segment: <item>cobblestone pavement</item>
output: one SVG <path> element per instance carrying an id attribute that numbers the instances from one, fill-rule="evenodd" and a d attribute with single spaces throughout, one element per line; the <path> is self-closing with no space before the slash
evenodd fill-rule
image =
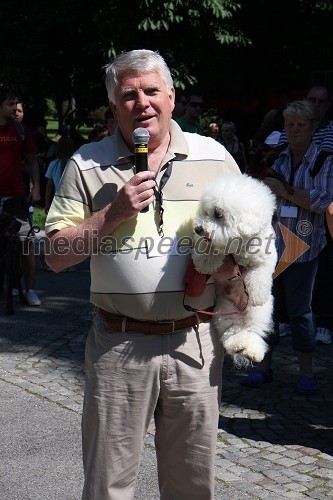
<path id="1" fill-rule="evenodd" d="M 240 381 L 245 372 L 234 369 L 230 359 L 226 359 L 223 371 L 223 395 L 217 442 L 216 474 L 217 486 L 217 498 L 284 499 L 301 499 L 310 497 L 316 499 L 333 498 L 333 344 L 318 346 L 315 356 L 315 369 L 320 385 L 320 394 L 310 397 L 302 397 L 292 393 L 296 380 L 296 360 L 290 348 L 290 337 L 284 337 L 276 351 L 273 364 L 275 381 L 256 389 L 241 388 Z M 76 413 L 81 413 L 84 377 L 84 341 L 92 318 L 93 308 L 88 302 L 89 269 L 84 263 L 77 271 L 58 274 L 42 271 L 38 273 L 38 291 L 43 302 L 41 307 L 32 308 L 15 302 L 16 314 L 10 317 L 3 316 L 3 298 L 0 302 L 0 379 Z M 153 447 L 153 424 L 146 439 L 146 447 Z"/>

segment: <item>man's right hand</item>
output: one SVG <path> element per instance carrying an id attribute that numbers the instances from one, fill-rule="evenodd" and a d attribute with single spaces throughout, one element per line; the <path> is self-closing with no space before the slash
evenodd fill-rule
<path id="1" fill-rule="evenodd" d="M 154 201 L 154 188 L 156 184 L 154 179 L 155 175 L 150 171 L 144 171 L 133 176 L 122 188 L 111 203 L 77 226 L 64 228 L 59 231 L 54 231 L 48 235 L 52 242 L 51 251 L 46 257 L 46 262 L 55 272 L 59 272 L 65 268 L 82 262 L 85 258 L 93 252 L 98 251 L 102 238 L 112 234 L 115 229 L 124 221 L 132 218 L 145 207 Z M 85 244 L 79 254 L 70 243 L 77 238 L 81 238 Z M 57 249 L 57 243 L 60 247 L 64 241 L 68 242 L 69 251 L 65 254 Z"/>
<path id="2" fill-rule="evenodd" d="M 127 182 L 117 194 L 110 206 L 108 212 L 109 217 L 121 221 L 127 220 L 133 217 L 143 209 L 153 202 L 155 200 L 154 189 L 156 185 L 154 172 L 148 171 L 144 171 L 136 174 Z"/>

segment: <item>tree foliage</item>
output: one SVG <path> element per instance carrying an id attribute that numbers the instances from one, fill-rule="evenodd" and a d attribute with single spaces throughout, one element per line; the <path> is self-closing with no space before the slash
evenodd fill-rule
<path id="1" fill-rule="evenodd" d="M 149 0 L 104 0 L 98 3 L 87 2 L 82 9 L 82 2 L 77 0 L 52 0 L 48 2 L 37 0 L 30 2 L 16 0 L 5 5 L 0 11 L 0 21 L 2 28 L 0 33 L 1 61 L 0 78 L 18 82 L 24 91 L 26 100 L 42 107 L 45 97 L 53 98 L 59 110 L 61 102 L 74 96 L 79 108 L 92 108 L 106 101 L 102 68 L 108 59 L 125 50 L 142 47 L 159 50 L 165 57 L 173 71 L 177 85 L 184 87 L 195 82 L 199 59 L 207 40 L 214 39 L 221 45 L 226 43 L 245 44 L 247 39 L 240 30 L 235 28 L 232 21 L 233 14 L 240 6 L 239 2 L 228 0 L 175 0 L 171 1 Z"/>
<path id="2" fill-rule="evenodd" d="M 79 110 L 89 110 L 108 103 L 104 83 L 103 67 L 108 60 L 123 51 L 135 48 L 148 48 L 160 51 L 171 68 L 176 86 L 185 88 L 198 83 L 208 96 L 217 98 L 232 92 L 245 96 L 265 88 L 290 83 L 316 68 L 328 66 L 331 57 L 332 33 L 329 13 L 332 9 L 331 2 L 320 0 L 281 0 L 274 2 L 263 0 L 106 0 L 83 3 L 78 0 L 40 0 L 7 2 L 1 1 L 0 12 L 0 53 L 1 59 L 0 78 L 19 83 L 28 105 L 45 109 L 46 98 L 53 99 L 60 114 L 61 103 L 74 97 Z"/>

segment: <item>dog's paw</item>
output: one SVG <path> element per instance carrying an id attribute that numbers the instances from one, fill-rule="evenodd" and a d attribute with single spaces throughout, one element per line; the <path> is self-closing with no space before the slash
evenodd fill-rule
<path id="1" fill-rule="evenodd" d="M 262 338 L 256 334 L 250 331 L 242 330 L 234 335 L 228 336 L 222 335 L 222 342 L 227 353 L 233 357 L 239 355 L 246 358 L 251 361 L 256 362 L 260 362 L 263 358 L 268 349 L 268 346 Z"/>

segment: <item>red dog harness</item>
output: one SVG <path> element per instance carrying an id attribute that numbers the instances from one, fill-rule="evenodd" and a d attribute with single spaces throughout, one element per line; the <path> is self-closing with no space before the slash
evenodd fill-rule
<path id="1" fill-rule="evenodd" d="M 239 266 L 238 265 L 233 255 L 230 255 L 235 268 L 236 273 L 232 277 L 228 279 L 229 282 L 240 279 L 243 285 L 243 290 L 245 294 L 246 298 L 245 304 L 240 309 L 230 312 L 222 312 L 206 311 L 192 308 L 191 306 L 185 304 L 185 295 L 192 297 L 198 297 L 202 295 L 205 289 L 207 281 L 208 281 L 211 275 L 199 273 L 195 268 L 192 259 L 185 274 L 184 283 L 185 290 L 183 300 L 183 305 L 186 310 L 211 316 L 224 316 L 240 314 L 244 313 L 248 305 L 249 299 L 249 294 L 244 280 L 242 274 L 244 272 L 244 268 Z M 226 295 L 229 295 L 232 288 L 231 284 L 225 288 Z"/>

